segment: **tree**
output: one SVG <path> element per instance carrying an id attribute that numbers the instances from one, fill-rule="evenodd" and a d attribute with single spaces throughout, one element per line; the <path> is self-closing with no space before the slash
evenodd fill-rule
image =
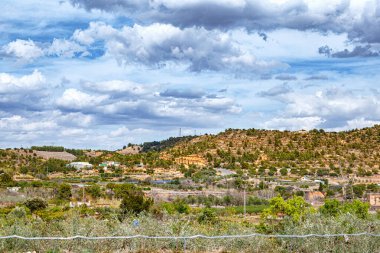
<path id="1" fill-rule="evenodd" d="M 354 214 L 359 218 L 364 219 L 368 218 L 369 212 L 369 207 L 370 207 L 369 203 L 362 202 L 359 200 L 354 200 L 353 202 L 345 203 L 342 208 L 343 211 L 349 213 Z"/>
<path id="2" fill-rule="evenodd" d="M 111 188 L 115 192 L 115 196 L 122 199 L 120 206 L 120 215 L 118 219 L 123 220 L 126 215 L 130 213 L 137 214 L 143 211 L 147 211 L 152 205 L 154 201 L 150 198 L 145 198 L 144 194 L 141 189 L 137 188 L 135 185 L 129 184 L 124 184 L 118 185 L 112 184 L 108 184 L 106 188 Z"/>
<path id="3" fill-rule="evenodd" d="M 335 217 L 343 213 L 349 213 L 355 215 L 359 218 L 364 219 L 368 218 L 369 213 L 368 212 L 369 208 L 369 204 L 367 203 L 362 202 L 359 200 L 355 200 L 352 202 L 347 202 L 343 204 L 341 204 L 338 200 L 332 199 L 330 200 L 326 200 L 325 203 L 319 210 L 323 215 L 329 216 L 333 216 Z"/>
<path id="4" fill-rule="evenodd" d="M 319 212 L 320 210 L 320 213 L 326 216 L 333 216 L 335 217 L 339 215 L 340 211 L 341 205 L 339 201 L 335 199 L 326 199 L 324 205 L 320 207 Z"/>
<path id="5" fill-rule="evenodd" d="M 182 199 L 177 199 L 177 200 L 173 202 L 173 205 L 175 209 L 178 213 L 188 214 L 190 210 L 190 208 L 188 204 Z"/>
<path id="6" fill-rule="evenodd" d="M 72 195 L 71 190 L 71 186 L 68 184 L 60 184 L 58 188 L 57 197 L 58 199 L 63 200 L 67 200 L 67 201 L 71 199 Z"/>
<path id="7" fill-rule="evenodd" d="M 143 192 L 141 191 L 131 191 L 130 193 L 125 195 L 122 200 L 120 206 L 122 218 L 123 217 L 129 213 L 137 214 L 142 212 L 143 211 L 148 211 L 152 204 L 153 204 L 153 200 L 149 198 L 145 198 Z"/>
<path id="8" fill-rule="evenodd" d="M 102 193 L 100 186 L 96 184 L 90 186 L 85 188 L 86 192 L 87 193 L 93 198 L 95 199 L 101 197 Z"/>
<path id="9" fill-rule="evenodd" d="M 352 188 L 354 193 L 356 197 L 361 198 L 363 195 L 366 189 L 366 185 L 362 184 L 356 184 L 358 185 L 353 185 Z"/>
<path id="10" fill-rule="evenodd" d="M 138 190 L 136 186 L 132 184 L 124 183 L 126 184 L 111 184 L 111 183 L 107 185 L 107 189 L 108 188 L 114 191 L 115 195 L 116 198 L 121 199 L 125 197 L 123 196 L 129 195 L 131 192 L 136 191 Z"/>
<path id="11" fill-rule="evenodd" d="M 204 208 L 201 213 L 199 217 L 198 218 L 198 222 L 201 223 L 215 223 L 217 221 L 217 217 L 215 211 L 213 209 L 209 208 Z"/>
<path id="12" fill-rule="evenodd" d="M 9 186 L 13 184 L 14 183 L 12 178 L 9 174 L 4 172 L 5 171 L 0 170 L 0 186 Z"/>
<path id="13" fill-rule="evenodd" d="M 32 212 L 40 210 L 47 208 L 48 204 L 47 206 L 47 202 L 40 198 L 32 198 L 34 199 L 30 199 L 25 202 L 24 205 Z"/>
<path id="14" fill-rule="evenodd" d="M 267 219 L 268 218 L 279 215 L 280 214 L 287 216 L 293 219 L 293 221 L 299 221 L 303 218 L 309 213 L 313 211 L 313 210 L 308 203 L 307 204 L 303 198 L 304 197 L 296 196 L 285 201 L 282 197 L 278 196 L 279 197 L 275 197 L 270 200 L 270 207 L 264 210 L 262 215 L 264 215 L 262 217 Z"/>
<path id="15" fill-rule="evenodd" d="M 288 174 L 288 170 L 286 168 L 282 168 L 281 167 L 280 172 L 282 176 L 286 176 Z"/>

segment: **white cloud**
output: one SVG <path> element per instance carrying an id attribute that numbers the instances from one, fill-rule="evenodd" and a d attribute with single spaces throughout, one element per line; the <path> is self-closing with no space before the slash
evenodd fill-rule
<path id="1" fill-rule="evenodd" d="M 81 113 L 82 112 L 74 112 L 64 113 L 58 110 L 54 110 L 51 114 L 56 120 L 60 125 L 71 127 L 71 126 L 84 127 L 91 127 L 91 125 L 96 122 L 95 121 L 94 116 Z"/>
<path id="2" fill-rule="evenodd" d="M 372 120 L 366 119 L 362 117 L 360 117 L 350 120 L 347 121 L 347 124 L 341 127 L 331 128 L 327 130 L 336 131 L 341 131 L 353 129 L 359 129 L 367 127 L 371 127 L 375 125 L 379 125 L 380 124 L 380 120 Z"/>
<path id="3" fill-rule="evenodd" d="M 150 66 L 161 66 L 171 62 L 178 62 L 188 64 L 191 71 L 199 72 L 208 70 L 232 72 L 240 72 L 252 74 L 258 72 L 287 67 L 287 65 L 273 60 L 269 61 L 258 60 L 248 51 L 243 51 L 238 42 L 233 39 L 229 33 L 224 33 L 216 30 L 210 31 L 203 28 L 195 27 L 181 29 L 172 25 L 156 23 L 147 26 L 143 26 L 136 24 L 131 27 L 125 26 L 120 29 L 116 29 L 110 26 L 100 22 L 91 22 L 88 29 L 82 30 L 77 30 L 74 32 L 73 39 L 84 45 L 90 46 L 97 41 L 104 41 L 107 54 L 113 56 L 120 63 L 133 63 L 142 64 Z"/>
<path id="4" fill-rule="evenodd" d="M 139 84 L 126 80 L 122 81 L 123 80 L 109 80 L 111 81 L 97 82 L 84 82 L 83 84 L 84 88 L 101 93 L 116 93 L 120 92 L 123 93 L 127 93 L 131 95 L 141 95 L 149 93 L 151 93 L 152 86 L 149 86 L 149 89 L 145 88 L 143 85 Z"/>
<path id="5" fill-rule="evenodd" d="M 61 97 L 60 96 L 57 100 L 57 105 L 66 109 L 79 110 L 87 108 L 95 107 L 95 106 L 100 104 L 100 103 L 108 98 L 109 97 L 104 95 L 102 96 L 96 96 L 88 94 L 73 88 L 69 89 L 65 90 Z"/>
<path id="6" fill-rule="evenodd" d="M 87 29 L 83 30 L 76 30 L 72 36 L 74 40 L 84 45 L 89 45 L 93 44 L 96 40 L 103 40 L 108 37 L 113 37 L 117 34 L 117 30 L 106 24 L 102 22 L 90 22 L 89 26 Z"/>
<path id="7" fill-rule="evenodd" d="M 11 115 L 13 116 L 2 118 L 0 120 L 0 128 L 3 131 L 9 132 L 14 131 L 18 132 L 22 131 L 31 132 L 45 131 L 57 128 L 57 124 L 53 121 L 45 119 L 44 119 L 40 121 L 31 121 L 28 119 L 22 116 L 18 115 Z"/>
<path id="8" fill-rule="evenodd" d="M 306 129 L 317 128 L 315 127 L 331 130 L 346 130 L 352 128 L 358 128 L 373 125 L 380 120 L 380 100 L 377 94 L 366 94 L 348 89 L 333 87 L 334 88 L 319 89 L 313 93 L 306 93 L 302 90 L 284 94 L 279 97 L 272 97 L 272 99 L 280 101 L 284 104 L 284 109 L 279 112 L 280 116 L 274 116 L 263 125 L 270 128 L 289 129 L 298 129 L 297 125 L 301 126 Z"/>
<path id="9" fill-rule="evenodd" d="M 49 55 L 58 56 L 69 57 L 69 58 L 73 57 L 77 54 L 79 53 L 83 54 L 86 53 L 86 48 L 72 41 L 63 39 L 54 39 L 50 46 L 46 49 L 46 54 Z"/>
<path id="10" fill-rule="evenodd" d="M 17 77 L 6 73 L 0 73 L 0 93 L 4 93 L 21 92 L 21 93 L 28 92 L 34 90 L 38 90 L 42 88 L 46 85 L 46 79 L 42 74 L 40 71 L 36 70 L 35 69 L 33 73 L 29 75 L 25 75 L 21 77 Z"/>
<path id="11" fill-rule="evenodd" d="M 31 61 L 35 59 L 43 56 L 44 54 L 43 50 L 32 41 L 30 40 L 24 40 L 18 39 L 16 40 L 11 42 L 4 46 L 3 45 L 3 50 L 6 54 L 10 56 L 14 56 L 19 59 L 22 60 L 27 61 Z"/>
<path id="12" fill-rule="evenodd" d="M 285 118 L 281 117 L 277 118 L 274 118 L 268 121 L 263 124 L 264 128 L 270 129 L 291 130 L 303 130 L 301 129 L 308 130 L 318 128 L 325 120 L 317 116 L 313 116 L 315 117 L 301 117 Z"/>
<path id="13" fill-rule="evenodd" d="M 63 129 L 60 133 L 61 136 L 68 137 L 77 136 L 81 136 L 86 134 L 86 131 L 84 129 L 70 128 L 68 129 Z"/>

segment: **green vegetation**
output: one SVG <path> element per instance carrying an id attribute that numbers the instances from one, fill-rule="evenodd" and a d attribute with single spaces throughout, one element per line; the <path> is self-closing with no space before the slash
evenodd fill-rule
<path id="1" fill-rule="evenodd" d="M 69 184 L 60 184 L 57 191 L 57 199 L 61 200 L 68 201 L 70 200 L 72 196 L 71 187 Z"/>
<path id="2" fill-rule="evenodd" d="M 61 152 L 62 152 L 66 149 L 64 147 L 60 146 L 33 146 L 32 145 L 31 150 L 42 151 Z"/>
<path id="3" fill-rule="evenodd" d="M 182 137 L 171 137 L 168 139 L 160 141 L 146 142 L 143 143 L 142 147 L 142 151 L 145 152 L 156 151 L 160 151 L 169 148 L 173 147 L 180 142 L 186 141 L 190 141 L 192 139 L 196 137 L 197 136 L 184 136 Z"/>
<path id="4" fill-rule="evenodd" d="M 34 198 L 34 199 L 27 200 L 24 205 L 32 212 L 33 212 L 47 208 L 48 205 L 47 204 L 43 199 L 38 198 Z"/>
<path id="5" fill-rule="evenodd" d="M 363 232 L 380 233 L 380 226 L 379 217 L 368 214 L 368 207 L 360 201 L 354 201 L 350 203 L 342 203 L 331 201 L 326 201 L 325 205 L 318 210 L 313 209 L 299 197 L 294 197 L 287 200 L 277 197 L 270 200 L 270 204 L 262 213 L 260 223 L 252 223 L 245 219 L 232 220 L 221 214 L 214 208 L 189 208 L 185 203 L 178 200 L 172 204 L 177 210 L 172 213 L 168 213 L 165 206 L 155 205 L 151 209 L 140 214 L 129 212 L 120 221 L 120 212 L 125 207 L 115 208 L 89 208 L 84 206 L 71 209 L 64 207 L 47 207 L 39 200 L 30 201 L 27 208 L 20 206 L 8 209 L 0 208 L 0 235 L 7 235 L 16 233 L 25 236 L 65 236 L 75 234 L 80 234 L 90 236 L 126 235 L 143 234 L 155 236 L 182 236 L 199 234 L 212 235 L 226 235 L 260 233 L 281 234 L 315 234 L 356 233 Z M 342 237 L 330 238 L 311 237 L 306 240 L 298 238 L 268 238 L 256 237 L 248 238 L 212 240 L 198 239 L 187 240 L 186 248 L 187 252 L 211 252 L 217 250 L 225 252 L 252 252 L 253 246 L 256 252 L 311 252 L 377 252 L 380 248 L 380 238 L 363 236 L 346 238 Z M 131 252 L 159 252 L 165 249 L 168 252 L 177 252 L 183 250 L 183 241 L 167 239 L 159 240 L 137 239 L 130 240 L 74 241 L 36 241 L 4 240 L 0 241 L 0 252 L 21 252 L 37 250 L 41 252 L 63 252 L 67 251 L 92 252 L 112 252 L 121 250 Z M 32 209 L 30 203 L 36 207 Z"/>

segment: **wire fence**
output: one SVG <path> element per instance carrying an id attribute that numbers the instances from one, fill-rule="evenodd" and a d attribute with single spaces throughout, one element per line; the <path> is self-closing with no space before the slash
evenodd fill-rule
<path id="1" fill-rule="evenodd" d="M 78 235 L 66 237 L 29 237 L 17 235 L 0 236 L 0 240 L 3 239 L 10 239 L 33 240 L 73 240 L 77 239 L 92 240 L 101 240 L 124 239 L 135 239 L 139 238 L 142 239 L 169 239 L 180 240 L 203 239 L 218 239 L 241 238 L 259 237 L 268 238 L 304 238 L 317 237 L 322 238 L 339 237 L 343 237 L 345 238 L 363 236 L 376 237 L 380 237 L 380 234 L 371 233 L 365 232 L 355 233 L 347 234 L 343 233 L 337 234 L 307 234 L 297 235 L 275 234 L 262 234 L 258 233 L 238 235 L 228 235 L 210 236 L 201 234 L 188 236 L 155 236 L 141 235 L 119 236 L 99 236 L 95 237 Z"/>
<path id="2" fill-rule="evenodd" d="M 79 243 L 82 245 L 83 241 L 93 242 L 97 241 L 108 240 L 111 242 L 114 240 L 131 240 L 131 242 L 138 239 L 159 240 L 173 240 L 176 244 L 176 249 L 183 248 L 183 252 L 192 252 L 194 248 L 192 244 L 193 240 L 205 239 L 206 240 L 230 239 L 234 240 L 256 238 L 270 239 L 274 238 L 283 239 L 294 239 L 301 238 L 299 239 L 310 238 L 342 238 L 347 244 L 350 240 L 350 238 L 359 237 L 372 237 L 379 238 L 380 234 L 367 232 L 361 232 L 359 233 L 348 233 L 326 234 L 319 234 L 315 233 L 305 234 L 267 234 L 255 233 L 247 234 L 225 235 L 206 235 L 202 234 L 179 236 L 159 236 L 143 235 L 139 234 L 135 235 L 115 236 L 91 236 L 77 235 L 64 237 L 62 236 L 38 236 L 34 237 L 28 236 L 23 236 L 15 234 L 12 235 L 0 236 L 0 243 L 11 240 L 19 240 L 40 243 L 50 241 L 69 241 Z M 98 242 L 103 245 L 103 242 Z M 202 252 L 200 251 L 194 250 L 197 252 Z M 207 252 L 206 248 L 205 252 Z"/>

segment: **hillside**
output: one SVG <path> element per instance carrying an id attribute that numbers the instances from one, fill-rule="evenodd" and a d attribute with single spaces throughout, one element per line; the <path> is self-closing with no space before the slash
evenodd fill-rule
<path id="1" fill-rule="evenodd" d="M 104 151 L 95 156 L 80 150 L 68 150 L 72 154 L 82 154 L 76 158 L 80 161 L 88 161 L 96 166 L 104 160 L 117 161 L 129 168 L 141 162 L 151 168 L 167 168 L 172 167 L 178 169 L 182 168 L 182 164 L 200 168 L 214 168 L 221 167 L 236 171 L 242 170 L 247 172 L 251 175 L 279 175 L 281 169 L 286 169 L 292 174 L 300 176 L 307 175 L 330 176 L 335 177 L 341 175 L 355 174 L 357 176 L 364 177 L 378 174 L 380 162 L 380 126 L 373 127 L 342 132 L 326 132 L 322 130 L 300 131 L 295 132 L 287 131 L 264 130 L 250 129 L 246 130 L 230 129 L 216 135 L 209 135 L 174 138 L 159 142 L 153 142 L 144 144 L 142 152 L 138 152 L 134 154 L 122 154 L 118 152 Z M 15 149 L 0 150 L 0 168 L 38 173 L 43 173 L 48 166 L 48 171 L 64 171 L 66 162 L 56 159 L 47 159 L 56 157 L 42 157 L 37 153 L 46 151 Z"/>
<path id="2" fill-rule="evenodd" d="M 246 130 L 230 129 L 216 135 L 204 135 L 188 141 L 180 143 L 174 147 L 163 151 L 164 155 L 168 160 L 191 155 L 206 159 L 208 167 L 223 167 L 231 169 L 247 169 L 253 173 L 260 173 L 256 169 L 260 170 L 274 168 L 288 168 L 302 175 L 316 172 L 321 175 L 329 174 L 333 175 L 356 173 L 360 176 L 368 176 L 378 173 L 380 162 L 380 125 L 369 128 L 340 132 L 326 132 L 322 130 L 300 131 L 296 132 L 284 131 L 250 129 Z"/>

